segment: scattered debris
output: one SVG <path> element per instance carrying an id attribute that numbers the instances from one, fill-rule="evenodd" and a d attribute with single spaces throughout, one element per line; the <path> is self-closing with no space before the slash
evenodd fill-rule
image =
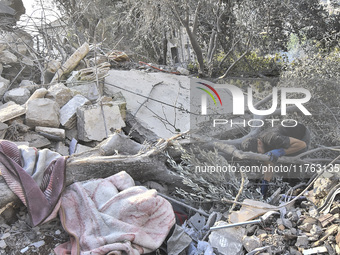
<path id="1" fill-rule="evenodd" d="M 307 185 L 303 183 L 293 187 L 278 179 L 271 196 L 265 201 L 257 190 L 255 181 L 246 179 L 242 176 L 232 175 L 234 183 L 218 188 L 208 179 L 201 178 L 200 182 L 208 187 L 209 199 L 204 199 L 198 191 L 204 189 L 187 178 L 183 184 L 185 172 L 182 165 L 178 163 L 179 174 L 169 170 L 180 161 L 189 143 L 185 131 L 189 129 L 189 106 L 190 72 L 181 66 L 169 67 L 141 62 L 134 64 L 126 53 L 117 50 L 85 57 L 94 47 L 84 42 L 63 64 L 60 60 L 49 59 L 45 73 L 47 84 L 38 84 L 22 75 L 27 69 L 36 72 L 31 64 L 34 60 L 28 52 L 32 42 L 31 36 L 23 33 L 16 46 L 20 54 L 13 52 L 7 44 L 0 42 L 0 76 L 6 71 L 6 77 L 0 77 L 0 139 L 10 140 L 20 148 L 20 153 L 12 147 L 1 152 L 0 203 L 0 254 L 51 254 L 55 248 L 58 254 L 69 252 L 72 247 L 77 247 L 79 252 L 89 247 L 94 253 L 103 248 L 104 253 L 124 249 L 132 254 L 155 251 L 154 254 L 236 254 L 340 254 L 340 195 L 339 173 L 317 177 L 310 188 L 298 195 L 298 191 Z M 61 218 L 54 218 L 59 205 L 48 189 L 54 183 L 51 172 L 57 156 L 66 160 L 65 192 L 59 187 L 57 197 L 61 196 Z M 22 181 L 31 177 L 35 180 L 15 192 L 28 209 L 21 204 L 5 183 L 4 178 L 9 182 L 9 186 L 17 188 Z M 123 71 L 110 69 L 124 63 L 138 70 Z M 245 131 L 235 128 L 224 132 L 224 136 L 235 136 Z M 193 198 L 190 203 L 173 195 L 190 194 Z M 19 157 L 25 161 L 25 167 L 19 169 Z M 227 199 L 213 193 L 219 188 Z M 30 198 L 30 192 L 39 195 L 40 200 Z M 7 163 L 10 157 L 16 163 L 15 167 Z M 240 153 L 234 147 L 228 146 L 229 151 Z M 242 187 L 233 185 L 242 178 Z M 212 152 L 204 155 L 215 159 Z M 205 152 L 201 149 L 198 154 L 201 158 Z M 135 186 L 132 175 L 136 182 L 144 186 Z M 229 158 L 223 158 L 225 163 L 229 165 Z M 227 145 L 218 147 L 222 152 Z M 81 243 L 75 236 L 84 238 Z M 8 36 L 19 39 L 9 32 Z M 41 193 L 41 186 L 47 189 Z M 150 219 L 151 214 L 158 216 Z"/>

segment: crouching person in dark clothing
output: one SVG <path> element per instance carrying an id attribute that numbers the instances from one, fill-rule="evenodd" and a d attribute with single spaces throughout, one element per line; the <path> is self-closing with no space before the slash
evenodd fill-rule
<path id="1" fill-rule="evenodd" d="M 286 127 L 280 126 L 271 128 L 263 131 L 256 137 L 249 138 L 244 141 L 241 146 L 244 151 L 251 151 L 257 153 L 265 154 L 270 156 L 270 162 L 267 164 L 273 164 L 277 161 L 279 157 L 284 156 L 295 156 L 308 150 L 310 143 L 310 133 L 308 129 L 302 124 L 298 123 L 295 127 Z M 261 184 L 261 193 L 266 196 L 269 181 L 273 178 L 273 171 L 267 171 L 264 173 L 264 177 Z"/>

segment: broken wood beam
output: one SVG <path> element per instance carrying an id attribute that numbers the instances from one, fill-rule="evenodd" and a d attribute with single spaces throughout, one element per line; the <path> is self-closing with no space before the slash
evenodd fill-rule
<path id="1" fill-rule="evenodd" d="M 143 182 L 150 181 L 154 181 L 167 184 L 169 187 L 169 192 L 174 191 L 175 187 L 186 189 L 188 188 L 182 183 L 182 179 L 180 176 L 176 175 L 169 170 L 165 164 L 166 160 L 165 156 L 157 152 L 147 152 L 149 153 L 125 156 L 121 155 L 113 156 L 80 157 L 82 154 L 69 157 L 66 164 L 66 186 L 76 182 L 84 181 L 96 178 L 105 178 L 121 171 L 126 171 L 136 181 Z M 18 202 L 19 200 L 14 193 L 10 190 L 2 176 L 0 176 L 0 188 L 2 192 L 0 194 L 0 208 L 2 208 L 11 202 Z"/>

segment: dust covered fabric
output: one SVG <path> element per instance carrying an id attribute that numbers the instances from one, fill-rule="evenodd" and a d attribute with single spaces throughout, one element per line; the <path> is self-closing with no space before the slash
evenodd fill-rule
<path id="1" fill-rule="evenodd" d="M 171 204 L 163 198 L 157 195 L 156 190 L 149 190 L 144 187 L 138 186 L 134 186 L 134 180 L 125 172 L 121 172 L 107 178 L 75 183 L 69 186 L 62 195 L 61 202 L 60 217 L 63 227 L 70 235 L 70 242 L 61 245 L 55 249 L 56 254 L 81 254 L 85 255 L 90 254 L 139 254 L 151 252 L 161 246 L 171 228 L 175 223 L 175 216 Z"/>
<path id="2" fill-rule="evenodd" d="M 20 199 L 27 206 L 32 226 L 35 226 L 56 217 L 59 207 L 60 197 L 65 185 L 65 170 L 66 158 L 59 155 L 58 153 L 45 149 L 38 151 L 36 148 L 24 146 L 17 147 L 14 143 L 4 140 L 0 140 L 0 170 L 8 186 Z"/>

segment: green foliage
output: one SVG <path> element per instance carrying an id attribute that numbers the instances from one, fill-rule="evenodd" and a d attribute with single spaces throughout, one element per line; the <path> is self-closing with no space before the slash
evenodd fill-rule
<path id="1" fill-rule="evenodd" d="M 249 53 L 234 66 L 230 72 L 230 76 L 254 77 L 258 77 L 262 75 L 271 76 L 278 76 L 281 69 L 282 70 L 287 63 L 287 58 L 277 53 L 272 55 L 263 56 L 259 55 L 256 51 L 252 51 Z M 240 57 L 240 55 L 236 53 L 235 57 L 229 56 L 222 67 L 222 71 L 223 71 Z M 219 63 L 224 57 L 226 55 L 222 52 L 216 55 L 216 62 Z M 221 72 L 219 75 L 223 74 Z"/>
<path id="2" fill-rule="evenodd" d="M 305 52 L 306 56 L 300 59 L 296 59 L 281 76 L 280 86 L 287 87 L 302 87 L 308 89 L 311 93 L 311 100 L 306 106 L 312 114 L 312 116 L 308 116 L 300 117 L 301 120 L 308 125 L 313 134 L 313 145 L 325 145 L 327 146 L 340 144 L 340 88 L 339 84 L 340 78 L 340 61 L 338 47 L 328 54 L 320 52 L 316 53 L 318 49 L 313 47 L 309 52 Z"/>

